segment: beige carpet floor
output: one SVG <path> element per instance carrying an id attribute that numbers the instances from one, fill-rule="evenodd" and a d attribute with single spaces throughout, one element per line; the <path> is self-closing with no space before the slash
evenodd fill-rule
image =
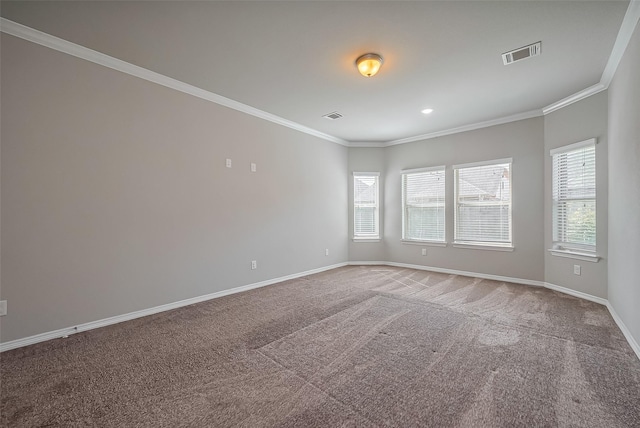
<path id="1" fill-rule="evenodd" d="M 1 424 L 8 427 L 92 426 L 117 427 L 386 427 L 640 427 L 640 363 L 604 306 L 541 288 L 409 269 L 375 266 L 352 266 L 333 270 L 28 347 L 0 353 Z"/>

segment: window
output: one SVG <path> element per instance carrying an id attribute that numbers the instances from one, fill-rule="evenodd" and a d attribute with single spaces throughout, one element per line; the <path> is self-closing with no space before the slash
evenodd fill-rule
<path id="1" fill-rule="evenodd" d="M 552 161 L 552 221 L 554 249 L 563 250 L 573 250 L 595 252 L 596 246 L 596 206 L 595 139 L 585 141 L 560 148 L 551 151 Z"/>
<path id="2" fill-rule="evenodd" d="M 375 172 L 354 172 L 354 239 L 379 239 L 379 173 Z"/>
<path id="3" fill-rule="evenodd" d="M 438 167 L 404 171 L 402 175 L 403 229 L 402 239 L 408 241 L 433 242 L 445 243 L 445 166 Z"/>
<path id="4" fill-rule="evenodd" d="M 494 161 L 454 166 L 455 188 L 454 233 L 454 242 L 459 244 L 482 245 L 486 246 L 512 248 L 511 187 L 511 159 L 503 159 Z"/>

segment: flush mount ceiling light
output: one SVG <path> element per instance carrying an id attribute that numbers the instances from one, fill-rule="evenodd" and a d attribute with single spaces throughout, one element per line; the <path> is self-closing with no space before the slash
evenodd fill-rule
<path id="1" fill-rule="evenodd" d="M 429 108 L 421 110 L 422 113 L 426 115 L 427 115 L 433 112 L 433 109 Z"/>
<path id="2" fill-rule="evenodd" d="M 359 71 L 363 76 L 367 77 L 371 77 L 375 75 L 381 67 L 383 60 L 381 56 L 377 54 L 372 53 L 368 53 L 361 56 L 356 60 L 356 64 Z"/>

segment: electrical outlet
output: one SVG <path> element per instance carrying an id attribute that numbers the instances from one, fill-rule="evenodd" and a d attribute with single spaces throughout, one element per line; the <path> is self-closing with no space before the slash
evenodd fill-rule
<path id="1" fill-rule="evenodd" d="M 325 256 L 329 256 L 329 249 L 325 249 Z"/>
<path id="2" fill-rule="evenodd" d="M 2 300 L 1 302 L 0 300 L 0 316 L 8 315 L 7 314 L 7 302 L 6 300 Z"/>
<path id="3" fill-rule="evenodd" d="M 251 268 L 252 270 L 257 269 L 257 261 L 253 260 L 255 261 L 251 261 Z"/>
<path id="4" fill-rule="evenodd" d="M 424 248 L 422 250 L 422 256 L 426 256 L 427 254 L 427 250 L 428 249 Z"/>
<path id="5" fill-rule="evenodd" d="M 225 164 L 227 168 L 231 168 L 232 166 L 232 160 L 230 159 L 226 159 L 226 163 Z"/>
<path id="6" fill-rule="evenodd" d="M 251 172 L 255 172 L 257 171 L 257 167 L 256 163 L 252 163 L 251 162 L 250 167 Z"/>
<path id="7" fill-rule="evenodd" d="M 574 265 L 573 269 L 573 273 L 576 275 L 581 275 L 581 266 L 579 265 Z"/>

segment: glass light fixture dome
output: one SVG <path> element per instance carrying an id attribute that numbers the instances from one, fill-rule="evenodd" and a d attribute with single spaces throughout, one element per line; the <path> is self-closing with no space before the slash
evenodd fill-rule
<path id="1" fill-rule="evenodd" d="M 383 60 L 381 56 L 377 54 L 372 53 L 368 53 L 361 56 L 356 60 L 356 64 L 359 71 L 363 76 L 367 77 L 371 77 L 378 73 L 378 72 L 381 67 Z"/>

